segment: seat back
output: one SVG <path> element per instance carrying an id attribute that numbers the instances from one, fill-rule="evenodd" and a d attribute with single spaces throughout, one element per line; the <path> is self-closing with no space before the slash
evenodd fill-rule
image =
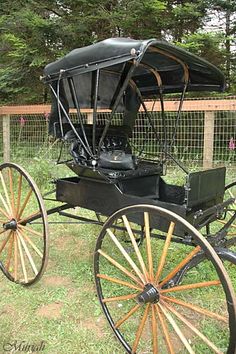
<path id="1" fill-rule="evenodd" d="M 130 133 L 129 131 L 129 127 L 123 126 L 110 126 L 108 130 L 105 138 L 101 146 L 101 150 L 100 155 L 98 162 L 98 166 L 103 168 L 124 170 L 131 169 L 135 169 L 135 163 L 132 154 L 131 149 L 128 138 Z M 68 130 L 65 135 L 65 140 L 70 141 L 71 143 L 70 152 L 74 159 L 76 163 L 81 163 L 84 165 L 88 165 L 91 159 L 79 140 L 73 130 Z M 92 132 L 93 126 L 88 124 L 84 124 L 84 128 L 87 140 L 92 151 Z M 96 126 L 96 145 L 98 145 L 100 139 L 104 129 L 104 126 L 100 125 Z M 85 143 L 83 134 L 80 126 L 76 126 L 75 128 L 81 138 Z"/>

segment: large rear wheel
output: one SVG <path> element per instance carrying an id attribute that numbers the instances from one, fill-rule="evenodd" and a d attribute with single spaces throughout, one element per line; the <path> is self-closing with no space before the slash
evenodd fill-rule
<path id="1" fill-rule="evenodd" d="M 236 279 L 235 274 L 236 268 L 236 218 L 235 220 L 236 212 L 236 200 L 234 202 L 227 206 L 226 210 L 218 219 L 213 222 L 209 223 L 206 228 L 206 237 L 210 236 L 211 241 L 214 246 L 217 253 L 223 262 L 225 268 L 232 281 L 235 292 L 236 290 Z M 230 199 L 235 199 L 236 197 L 236 181 L 229 184 L 225 187 L 224 202 Z M 222 235 L 220 238 L 219 240 L 220 235 Z"/>
<path id="2" fill-rule="evenodd" d="M 226 233 L 226 238 L 225 247 L 229 247 L 234 249 L 235 252 L 236 250 L 236 221 L 234 218 L 236 213 L 236 181 L 229 184 L 225 187 L 224 200 L 224 202 L 230 199 L 235 199 L 235 201 L 228 205 L 225 212 L 224 211 L 223 215 L 220 215 L 218 219 L 213 222 L 209 223 L 206 227 L 206 231 L 207 235 L 214 235 L 220 232 L 226 227 L 227 228 Z"/>
<path id="3" fill-rule="evenodd" d="M 235 200 L 230 206 L 231 211 L 230 209 L 227 213 L 225 219 L 220 221 L 223 225 L 225 225 L 229 219 L 231 217 L 236 213 L 236 181 L 229 184 L 225 187 L 225 192 L 224 199 L 226 200 L 230 198 L 234 198 Z M 234 220 L 227 234 L 228 238 L 227 246 L 232 248 L 233 246 L 235 252 L 236 250 L 236 220 Z"/>
<path id="4" fill-rule="evenodd" d="M 97 241 L 94 260 L 94 267 L 97 292 L 101 305 L 111 327 L 118 338 L 128 353 L 235 353 L 236 341 L 236 300 L 230 280 L 219 258 L 214 250 L 202 235 L 191 225 L 185 220 L 174 213 L 158 207 L 146 205 L 139 205 L 122 209 L 111 216 L 104 225 Z M 178 273 L 193 257 L 197 256 L 201 252 L 205 253 L 204 259 L 198 266 L 187 271 L 181 279 L 181 284 L 176 281 Z M 143 243 L 139 248 L 136 240 L 141 224 L 144 228 L 144 239 Z M 183 245 L 178 235 L 181 229 L 188 244 Z M 124 230 L 113 232 L 115 225 L 124 223 Z M 124 243 L 124 232 L 130 240 L 130 244 L 127 250 L 127 241 Z"/>
<path id="5" fill-rule="evenodd" d="M 0 233 L 0 268 L 8 279 L 14 282 L 24 285 L 31 285 L 40 279 L 46 267 L 48 258 L 48 230 L 47 215 L 41 195 L 35 183 L 28 173 L 21 167 L 12 163 L 5 163 L 0 166 L 0 224 L 1 228 Z"/>

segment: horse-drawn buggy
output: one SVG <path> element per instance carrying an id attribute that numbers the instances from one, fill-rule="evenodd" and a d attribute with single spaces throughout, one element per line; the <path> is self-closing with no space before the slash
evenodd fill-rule
<path id="1" fill-rule="evenodd" d="M 225 188 L 225 167 L 189 173 L 173 154 L 173 147 L 185 94 L 193 91 L 223 91 L 225 84 L 224 77 L 218 69 L 206 61 L 170 44 L 152 39 L 143 41 L 119 38 L 103 41 L 87 47 L 76 49 L 61 59 L 46 66 L 42 80 L 50 86 L 52 94 L 52 107 L 49 125 L 50 134 L 61 141 L 68 150 L 68 158 L 64 159 L 61 153 L 57 162 L 66 164 L 73 173 L 70 177 L 56 179 L 53 191 L 56 205 L 46 210 L 42 196 L 32 179 L 24 169 L 13 163 L 5 163 L 0 166 L 1 191 L 0 196 L 0 216 L 2 225 L 0 251 L 1 269 L 9 280 L 27 286 L 39 280 L 45 270 L 48 258 L 48 216 L 55 213 L 80 221 L 102 225 L 100 235 L 95 235 L 96 244 L 94 252 L 94 272 L 97 295 L 109 324 L 125 350 L 129 353 L 235 353 L 236 343 L 236 300 L 230 277 L 235 274 L 236 255 L 234 251 L 236 214 L 235 201 L 235 182 Z M 178 94 L 180 98 L 171 135 L 167 128 L 164 95 Z M 166 180 L 166 163 L 171 160 L 187 175 L 183 186 Z M 161 113 L 157 116 L 147 108 L 148 100 L 160 102 Z M 70 210 L 89 209 L 95 217 L 84 217 Z M 84 107 L 93 110 L 89 121 L 83 112 Z M 134 135 L 138 131 L 143 137 L 134 143 Z M 149 135 L 156 145 L 150 146 Z M 71 115 L 71 108 L 76 114 Z"/>

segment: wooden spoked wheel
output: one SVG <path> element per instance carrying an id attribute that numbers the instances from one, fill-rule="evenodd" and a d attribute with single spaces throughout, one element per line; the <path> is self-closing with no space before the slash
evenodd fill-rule
<path id="1" fill-rule="evenodd" d="M 162 208 L 146 205 L 139 205 L 122 209 L 111 216 L 104 225 L 97 241 L 94 260 L 94 267 L 97 292 L 101 305 L 110 325 L 118 338 L 128 353 L 234 353 L 236 346 L 236 301 L 232 285 L 221 261 L 214 250 L 202 235 L 191 225 L 187 221 L 173 213 Z M 206 256 L 202 262 L 185 273 L 180 282 L 176 281 L 178 274 L 193 257 L 197 256 L 200 252 L 204 252 Z M 130 238 L 133 250 L 128 252 L 123 241 L 123 232 L 114 234 L 113 228 L 121 219 L 124 223 L 126 235 Z M 144 225 L 144 240 L 142 245 L 138 248 L 135 236 L 141 225 Z M 180 232 L 185 235 L 190 245 L 184 245 L 178 242 Z"/>
<path id="2" fill-rule="evenodd" d="M 236 181 L 233 182 L 229 184 L 225 187 L 225 199 L 227 199 L 231 197 L 232 198 L 236 198 Z M 234 209 L 236 209 L 236 200 L 233 205 L 234 205 Z"/>
<path id="3" fill-rule="evenodd" d="M 47 215 L 41 195 L 35 183 L 26 171 L 18 165 L 11 163 L 0 164 L 0 268 L 9 280 L 24 285 L 31 285 L 40 279 L 45 269 L 48 258 L 48 232 Z"/>
<path id="4" fill-rule="evenodd" d="M 228 214 L 225 219 L 220 221 L 223 224 L 225 224 L 230 217 L 236 212 L 236 180 L 235 182 L 228 184 L 225 189 L 225 194 L 224 199 L 226 200 L 230 198 L 235 198 L 235 199 L 234 203 L 230 205 L 230 209 L 232 209 L 226 214 Z M 228 235 L 229 239 L 231 239 L 231 245 L 236 245 L 236 219 L 231 225 Z M 234 239 L 233 241 L 232 243 L 232 239 Z M 236 251 L 236 246 L 235 249 Z"/>
<path id="5" fill-rule="evenodd" d="M 236 201 L 230 204 L 227 208 L 228 210 L 216 220 L 207 225 L 206 231 L 206 236 L 217 237 L 221 231 L 224 237 L 222 241 L 217 243 L 215 250 L 223 262 L 225 268 L 227 272 L 230 277 L 235 291 L 236 291 L 236 276 L 235 278 L 236 266 L 236 219 L 232 221 L 232 219 L 236 214 Z M 234 198 L 236 198 L 236 181 L 229 184 L 225 187 L 224 201 Z M 226 233 L 223 232 L 226 227 Z M 227 225 L 229 222 L 229 228 Z"/>
<path id="6" fill-rule="evenodd" d="M 223 262 L 225 268 L 227 272 L 231 279 L 235 293 L 236 291 L 236 275 L 235 277 L 236 271 L 236 218 L 231 224 L 227 232 L 226 238 L 225 249 L 219 248 L 217 246 L 216 251 Z M 235 214 L 236 212 L 236 199 L 229 207 L 229 211 L 225 214 L 224 218 L 216 221 L 211 227 L 211 231 L 216 232 L 224 227 Z M 236 181 L 229 184 L 225 187 L 225 192 L 224 199 L 225 201 L 231 198 L 236 198 Z"/>
<path id="7" fill-rule="evenodd" d="M 206 229 L 207 233 L 207 234 L 214 235 L 225 227 L 233 216 L 235 216 L 236 210 L 236 201 L 232 202 L 227 208 L 227 212 L 226 212 L 222 215 L 215 221 L 208 224 Z M 227 242 L 225 243 L 225 247 L 229 248 L 233 251 L 236 252 L 236 219 L 231 222 L 229 227 L 227 227 L 227 232 L 226 236 Z M 236 198 L 236 181 L 229 184 L 225 187 L 224 201 L 226 201 L 233 198 Z"/>

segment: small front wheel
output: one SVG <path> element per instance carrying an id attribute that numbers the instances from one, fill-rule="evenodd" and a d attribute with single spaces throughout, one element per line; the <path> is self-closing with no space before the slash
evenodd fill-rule
<path id="1" fill-rule="evenodd" d="M 229 278 L 219 258 L 214 250 L 202 235 L 191 225 L 187 221 L 175 214 L 162 208 L 148 205 L 138 205 L 125 208 L 113 214 L 105 223 L 96 243 L 94 262 L 94 269 L 97 293 L 102 307 L 109 323 L 120 342 L 128 353 L 229 353 L 235 353 L 236 343 L 236 306 L 234 292 Z M 204 252 L 206 256 L 199 266 L 186 272 L 179 283 L 178 274 L 191 259 L 200 253 Z M 139 248 L 136 239 L 140 232 L 140 224 L 144 229 L 144 242 Z M 125 233 L 132 246 L 132 250 L 127 251 L 123 238 Z M 124 231 L 113 233 L 114 228 L 118 224 L 124 223 Z M 181 229 L 185 237 L 178 237 Z"/>
<path id="2" fill-rule="evenodd" d="M 8 279 L 14 282 L 24 285 L 31 285 L 40 279 L 46 267 L 48 258 L 48 230 L 47 215 L 41 195 L 35 183 L 28 173 L 21 167 L 12 163 L 5 163 L 0 166 L 0 224 L 1 228 L 0 233 L 0 268 Z"/>

